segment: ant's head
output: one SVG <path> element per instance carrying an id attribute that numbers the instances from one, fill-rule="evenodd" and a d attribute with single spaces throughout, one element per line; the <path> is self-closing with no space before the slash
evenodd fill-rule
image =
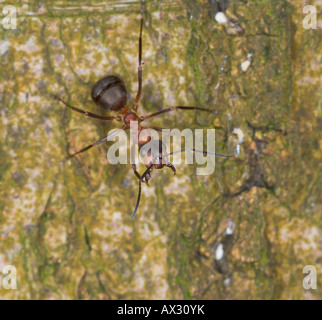
<path id="1" fill-rule="evenodd" d="M 167 158 L 167 154 L 166 145 L 160 140 L 153 140 L 146 143 L 140 147 L 140 155 L 141 159 L 145 166 L 149 167 L 153 163 L 152 168 L 156 169 L 160 169 L 162 168 L 168 163 Z"/>

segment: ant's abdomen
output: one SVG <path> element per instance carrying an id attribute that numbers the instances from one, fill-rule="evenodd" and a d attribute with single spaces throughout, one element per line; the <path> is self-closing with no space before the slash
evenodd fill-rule
<path id="1" fill-rule="evenodd" d="M 92 90 L 92 98 L 96 104 L 109 111 L 119 111 L 126 106 L 127 100 L 127 93 L 124 82 L 116 76 L 110 75 L 112 76 L 107 76 L 97 82 L 94 86 Z"/>

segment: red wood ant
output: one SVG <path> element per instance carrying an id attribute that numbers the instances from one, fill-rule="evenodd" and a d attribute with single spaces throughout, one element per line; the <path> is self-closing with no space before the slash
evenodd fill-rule
<path id="1" fill-rule="evenodd" d="M 115 120 L 124 123 L 120 130 L 130 129 L 130 125 L 132 121 L 138 121 L 138 133 L 140 138 L 138 144 L 140 155 L 144 163 L 147 168 L 145 172 L 141 175 L 137 172 L 135 164 L 132 164 L 133 171 L 139 180 L 139 190 L 136 205 L 131 217 L 133 219 L 138 209 L 141 196 L 141 182 L 147 183 L 151 177 L 150 175 L 153 169 L 161 169 L 165 166 L 169 167 L 175 175 L 176 170 L 173 164 L 168 162 L 167 158 L 175 153 L 187 151 L 185 149 L 170 153 L 166 153 L 166 147 L 161 140 L 156 140 L 150 141 L 151 137 L 141 137 L 140 132 L 145 128 L 140 124 L 146 120 L 178 109 L 183 110 L 197 110 L 210 113 L 218 113 L 214 110 L 191 106 L 176 106 L 164 109 L 155 113 L 144 116 L 137 115 L 138 105 L 141 97 L 142 89 L 142 39 L 143 19 L 141 17 L 139 39 L 138 70 L 138 89 L 134 103 L 131 108 L 127 103 L 127 91 L 124 82 L 119 78 L 113 75 L 108 75 L 97 82 L 93 87 L 91 96 L 94 102 L 99 106 L 109 111 L 115 111 L 119 112 L 119 116 L 101 116 L 72 106 L 57 96 L 52 97 L 61 102 L 69 108 L 86 116 L 106 121 L 110 121 Z M 62 163 L 85 151 L 106 141 L 108 137 L 105 137 L 68 156 L 62 162 Z M 229 158 L 228 155 L 190 149 L 194 152 L 201 152 L 204 154 L 211 154 L 222 157 Z M 156 148 L 153 148 L 154 152 L 151 152 L 151 146 L 148 142 L 154 143 Z M 151 129 L 162 131 L 162 129 L 154 127 L 148 127 Z"/>

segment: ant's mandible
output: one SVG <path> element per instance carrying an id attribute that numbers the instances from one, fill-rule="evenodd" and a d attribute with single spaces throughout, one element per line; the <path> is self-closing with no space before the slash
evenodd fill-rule
<path id="1" fill-rule="evenodd" d="M 133 171 L 139 180 L 139 190 L 136 205 L 131 217 L 133 219 L 138 209 L 141 196 L 141 182 L 148 182 L 151 177 L 150 174 L 153 169 L 161 169 L 165 166 L 169 167 L 175 175 L 176 170 L 172 163 L 168 162 L 168 156 L 188 150 L 185 149 L 167 154 L 165 144 L 160 140 L 149 141 L 152 139 L 147 135 L 141 138 L 140 133 L 143 129 L 149 129 L 144 127 L 140 124 L 146 120 L 178 109 L 183 110 L 197 110 L 210 113 L 217 113 L 213 110 L 191 106 L 176 106 L 164 109 L 154 113 L 144 116 L 139 116 L 137 113 L 138 105 L 141 97 L 142 89 L 142 40 L 143 18 L 141 18 L 140 26 L 139 43 L 138 68 L 138 89 L 134 103 L 132 107 L 127 104 L 127 91 L 124 83 L 119 77 L 112 75 L 108 75 L 97 82 L 93 87 L 91 96 L 95 103 L 106 110 L 119 112 L 119 116 L 101 116 L 72 106 L 57 96 L 52 97 L 61 102 L 69 108 L 86 116 L 106 121 L 110 121 L 115 120 L 123 123 L 123 126 L 118 130 L 123 130 L 130 129 L 130 125 L 131 121 L 138 121 L 138 134 L 140 138 L 138 142 L 139 152 L 144 163 L 147 168 L 145 172 L 141 175 L 137 172 L 135 164 L 132 164 Z M 108 136 L 89 145 L 64 159 L 62 163 L 87 150 L 102 143 L 107 140 Z M 211 154 L 222 157 L 229 158 L 227 155 L 189 149 L 194 152 L 200 152 L 204 154 Z M 162 131 L 162 129 L 154 127 L 149 127 L 158 131 Z"/>

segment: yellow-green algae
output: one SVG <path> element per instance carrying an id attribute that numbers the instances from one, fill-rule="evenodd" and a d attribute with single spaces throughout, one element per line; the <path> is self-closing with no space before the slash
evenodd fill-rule
<path id="1" fill-rule="evenodd" d="M 139 110 L 142 114 L 159 110 L 163 107 L 182 104 L 207 106 L 218 110 L 218 116 L 209 118 L 199 114 L 178 112 L 149 122 L 167 128 L 216 128 L 217 152 L 236 152 L 237 131 L 245 135 L 236 160 L 217 160 L 216 173 L 207 177 L 196 176 L 196 166 L 178 165 L 176 178 L 168 169 L 153 172 L 150 188 L 143 186 L 143 199 L 135 221 L 128 220 L 135 204 L 138 187 L 130 166 L 108 164 L 106 158 L 107 145 L 90 150 L 62 166 L 58 163 L 67 155 L 96 140 L 119 123 L 104 124 L 70 111 L 48 97 L 47 93 L 60 94 L 72 104 L 94 112 L 100 112 L 90 99 L 90 91 L 93 83 L 106 74 L 118 74 L 124 79 L 133 101 L 137 86 L 136 77 L 140 3 L 115 1 L 7 1 L 1 5 L 14 4 L 18 11 L 17 30 L 0 29 L 1 64 L 0 69 L 1 133 L 0 158 L 0 271 L 7 263 L 16 266 L 18 274 L 18 290 L 0 289 L 1 299 L 259 299 L 321 299 L 321 137 L 319 127 L 321 112 L 320 79 L 321 47 L 320 30 L 305 30 L 302 26 L 302 1 L 230 1 L 226 14 L 240 26 L 239 32 L 217 24 L 214 18 L 216 11 L 212 1 L 146 1 L 143 46 L 144 69 L 143 78 L 143 96 Z M 230 221 L 236 224 L 233 244 L 227 258 L 230 283 L 223 282 L 229 276 L 218 273 L 214 267 L 214 244 L 221 236 Z M 307 291 L 302 286 L 304 265 L 315 265 L 318 272 L 318 289 Z M 240 66 L 247 58 L 252 53 L 252 64 L 246 73 L 242 72 Z"/>

